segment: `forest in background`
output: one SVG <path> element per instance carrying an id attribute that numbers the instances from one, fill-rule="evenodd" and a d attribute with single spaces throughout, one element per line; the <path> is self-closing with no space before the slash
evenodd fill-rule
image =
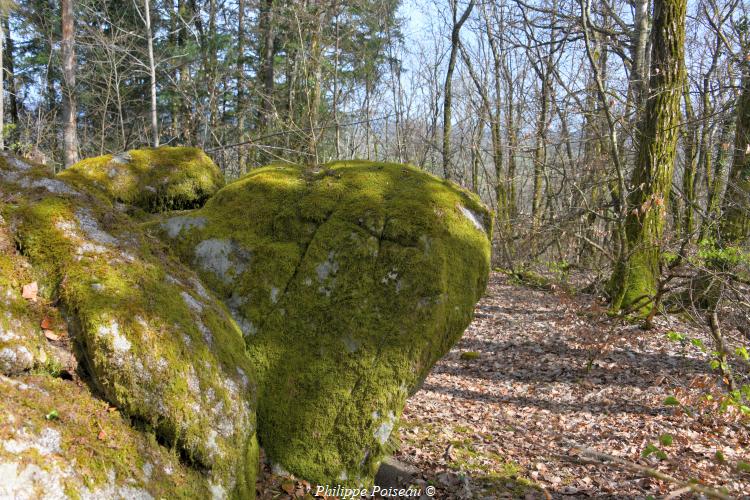
<path id="1" fill-rule="evenodd" d="M 660 311 L 681 312 L 705 327 L 715 340 L 714 359 L 738 405 L 745 407 L 750 388 L 730 367 L 748 365 L 749 316 L 747 243 L 750 232 L 750 25 L 744 0 L 505 0 L 405 2 L 398 0 L 137 0 L 125 1 L 83 0 L 2 2 L 3 147 L 59 170 L 83 158 L 150 145 L 193 145 L 205 149 L 230 179 L 276 160 L 313 164 L 351 158 L 410 163 L 476 192 L 495 214 L 494 262 L 525 280 L 542 280 L 533 270 L 565 280 L 573 275 L 586 277 L 580 286 L 607 299 L 613 312 L 638 314 L 647 326 Z"/>

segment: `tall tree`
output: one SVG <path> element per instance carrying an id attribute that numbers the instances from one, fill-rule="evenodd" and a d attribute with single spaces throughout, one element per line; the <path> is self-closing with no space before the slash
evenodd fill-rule
<path id="1" fill-rule="evenodd" d="M 261 44 L 259 56 L 260 64 L 260 78 L 262 91 L 260 99 L 261 103 L 258 114 L 259 120 L 259 129 L 266 130 L 272 117 L 274 107 L 275 71 L 275 61 L 276 39 L 274 25 L 274 0 L 261 0 L 259 19 L 259 28 L 261 40 Z"/>
<path id="2" fill-rule="evenodd" d="M 245 0 L 239 0 L 238 5 L 237 28 L 237 45 L 236 78 L 237 82 L 236 101 L 237 126 L 239 133 L 239 142 L 247 142 L 246 122 L 246 91 L 245 68 L 246 55 L 245 54 Z M 239 164 L 238 166 L 240 173 L 244 173 L 247 161 L 246 147 L 244 145 L 239 148 L 238 160 Z"/>
<path id="3" fill-rule="evenodd" d="M 7 82 L 7 89 L 9 96 L 11 122 L 17 125 L 19 121 L 18 110 L 18 99 L 15 78 L 14 48 L 14 44 L 9 21 L 10 13 L 6 12 L 3 18 L 5 38 L 4 54 L 3 57 L 5 69 L 5 78 Z"/>
<path id="4" fill-rule="evenodd" d="M 148 60 L 150 99 L 150 115 L 151 123 L 152 143 L 154 147 L 159 147 L 160 143 L 158 121 L 157 97 L 156 66 L 154 54 L 153 32 L 151 18 L 151 13 L 150 0 L 144 0 L 144 11 L 142 17 L 144 24 L 146 33 Z"/>
<path id="5" fill-rule="evenodd" d="M 451 178 L 450 165 L 451 154 L 450 147 L 450 141 L 452 114 L 452 80 L 459 48 L 460 36 L 460 30 L 470 15 L 476 0 L 470 0 L 462 15 L 458 18 L 458 5 L 457 0 L 451 0 L 452 17 L 451 42 L 450 53 L 443 92 L 444 92 L 443 109 L 443 126 L 442 163 L 444 176 L 447 180 Z"/>
<path id="6" fill-rule="evenodd" d="M 69 167 L 78 161 L 77 115 L 76 100 L 76 70 L 74 0 L 61 0 L 61 16 L 62 38 L 61 43 L 63 80 L 64 84 L 62 113 L 63 117 L 63 152 L 64 166 Z"/>
<path id="7" fill-rule="evenodd" d="M 631 181 L 632 190 L 628 197 L 628 211 L 625 225 L 628 251 L 618 261 L 611 280 L 612 302 L 614 310 L 629 309 L 648 310 L 652 298 L 656 295 L 660 271 L 660 255 L 667 203 L 671 188 L 680 118 L 680 103 L 684 82 L 684 56 L 686 0 L 656 0 L 654 7 L 654 20 L 652 34 L 651 73 L 648 98 L 640 131 L 639 153 Z"/>
<path id="8" fill-rule="evenodd" d="M 726 191 L 722 205 L 723 215 L 720 226 L 719 243 L 723 246 L 729 246 L 741 244 L 750 238 L 750 61 L 744 60 L 742 64 L 742 88 L 736 109 L 736 126 L 733 161 L 728 178 Z"/>

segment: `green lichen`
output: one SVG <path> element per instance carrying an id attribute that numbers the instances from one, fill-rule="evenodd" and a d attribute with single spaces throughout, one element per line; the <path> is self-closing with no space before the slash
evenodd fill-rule
<path id="1" fill-rule="evenodd" d="M 199 148 L 162 146 L 164 147 L 133 150 L 117 155 L 107 155 L 83 160 L 58 174 L 59 178 L 66 180 L 79 187 L 93 190 L 102 194 L 111 200 L 138 207 L 149 212 L 157 212 L 198 207 L 224 184 L 222 173 L 209 157 Z"/>
<path id="2" fill-rule="evenodd" d="M 337 162 L 311 170 L 297 165 L 260 168 L 217 192 L 202 209 L 163 218 L 158 227 L 183 260 L 197 269 L 202 279 L 226 302 L 244 332 L 250 357 L 259 374 L 259 439 L 269 458 L 289 471 L 319 484 L 370 484 L 408 396 L 438 358 L 446 353 L 470 322 L 474 305 L 483 293 L 489 270 L 491 218 L 486 208 L 470 193 L 410 166 L 367 162 Z"/>
<path id="3" fill-rule="evenodd" d="M 159 245 L 149 240 L 130 219 L 86 192 L 56 193 L 42 186 L 21 190 L 9 215 L 15 228 L 15 237 L 22 252 L 43 278 L 43 284 L 64 310 L 77 353 L 97 391 L 134 420 L 153 430 L 160 440 L 177 448 L 187 461 L 201 469 L 208 469 L 213 485 L 230 496 L 254 498 L 257 461 L 246 461 L 255 455 L 255 388 L 252 365 L 246 356 L 242 335 L 222 304 L 205 290 L 192 272 L 164 254 Z M 23 181 L 15 178 L 13 187 L 23 186 Z"/>

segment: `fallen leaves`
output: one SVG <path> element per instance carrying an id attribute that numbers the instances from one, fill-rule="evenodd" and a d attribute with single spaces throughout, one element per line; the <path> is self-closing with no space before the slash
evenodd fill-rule
<path id="1" fill-rule="evenodd" d="M 40 323 L 40 328 L 43 330 L 51 330 L 52 328 L 52 321 L 48 316 L 44 316 Z"/>
<path id="2" fill-rule="evenodd" d="M 421 469 L 423 478 L 439 486 L 438 498 L 461 498 L 458 484 L 444 485 L 438 478 L 457 466 L 480 498 L 484 493 L 473 486 L 489 474 L 497 474 L 502 460 L 519 465 L 518 478 L 526 477 L 541 489 L 541 497 L 586 496 L 639 497 L 669 495 L 673 486 L 664 482 L 635 476 L 632 472 L 564 461 L 556 457 L 569 455 L 569 440 L 665 471 L 674 476 L 726 488 L 736 494 L 750 490 L 750 474 L 737 475 L 738 463 L 750 463 L 747 451 L 750 435 L 747 426 L 734 424 L 730 412 L 718 414 L 718 403 L 706 402 L 705 392 L 716 390 L 717 378 L 707 366 L 707 355 L 689 345 L 670 341 L 666 334 L 672 328 L 711 343 L 705 334 L 673 317 L 657 318 L 654 331 L 643 331 L 636 325 L 606 323 L 606 309 L 593 310 L 590 298 L 566 296 L 510 285 L 503 276 L 493 273 L 486 297 L 477 306 L 475 319 L 458 344 L 435 366 L 421 390 L 407 402 L 400 433 L 402 444 L 395 458 Z M 489 498 L 524 498 L 502 482 Z M 669 460 L 660 460 L 652 452 L 646 459 L 640 455 L 650 443 L 658 443 Z M 474 455 L 500 458 L 493 461 L 465 460 L 458 443 L 465 443 Z M 463 352 L 479 352 L 477 361 L 468 364 L 460 358 Z M 728 466 L 716 459 L 718 435 Z M 697 417 L 691 417 L 682 407 L 688 408 Z"/>
<path id="3" fill-rule="evenodd" d="M 50 330 L 43 330 L 43 333 L 47 340 L 52 341 L 59 341 L 61 337 Z"/>
<path id="4" fill-rule="evenodd" d="M 400 446 L 394 457 L 419 470 L 413 482 L 424 490 L 428 484 L 437 488 L 434 498 L 446 499 L 483 498 L 572 498 L 601 497 L 624 498 L 663 497 L 675 492 L 673 484 L 626 470 L 566 459 L 584 447 L 599 450 L 628 461 L 685 480 L 726 488 L 735 497 L 750 491 L 750 431 L 737 411 L 718 412 L 720 397 L 706 398 L 707 393 L 716 392 L 717 376 L 707 367 L 708 356 L 688 343 L 669 340 L 667 333 L 676 330 L 711 343 L 705 334 L 673 317 L 655 318 L 655 330 L 643 331 L 638 325 L 603 323 L 607 311 L 589 297 L 572 297 L 508 284 L 504 276 L 494 273 L 485 298 L 477 306 L 475 320 L 455 347 L 433 368 L 422 389 L 408 400 L 399 431 Z M 300 488 L 300 482 L 274 476 L 267 465 L 259 486 L 259 499 L 312 497 L 315 489 Z M 658 444 L 658 451 L 642 454 Z M 469 363 L 463 353 L 474 353 Z"/>

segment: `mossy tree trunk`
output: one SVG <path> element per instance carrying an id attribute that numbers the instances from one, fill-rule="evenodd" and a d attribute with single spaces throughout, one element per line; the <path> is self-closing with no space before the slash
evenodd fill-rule
<path id="1" fill-rule="evenodd" d="M 696 146 L 698 131 L 698 126 L 693 108 L 689 90 L 689 83 L 685 82 L 684 92 L 685 118 L 687 125 L 684 138 L 685 142 L 684 168 L 682 182 L 682 193 L 684 205 L 684 210 L 682 214 L 682 236 L 684 238 L 692 238 L 692 234 L 695 229 L 694 216 L 695 212 L 694 208 L 696 203 L 695 180 L 697 169 L 697 162 L 698 156 L 696 152 Z"/>
<path id="2" fill-rule="evenodd" d="M 723 202 L 722 218 L 719 227 L 719 234 L 717 240 L 722 247 L 740 244 L 750 237 L 750 218 L 747 214 L 750 210 L 750 64 L 747 60 L 743 63 L 742 90 L 737 106 L 736 117 L 736 127 L 733 162 L 728 178 L 726 191 Z"/>
<path id="3" fill-rule="evenodd" d="M 744 244 L 750 236 L 750 161 L 750 62 L 746 60 L 742 62 L 742 90 L 736 106 L 736 128 L 732 166 L 727 181 L 727 187 L 721 206 L 721 215 L 718 224 L 711 226 L 710 236 L 706 243 L 714 246 L 717 251 L 706 263 L 706 270 L 701 273 L 694 284 L 695 290 L 693 296 L 698 297 L 699 305 L 707 310 L 707 322 L 715 342 L 715 348 L 722 372 L 728 382 L 729 389 L 734 390 L 736 386 L 731 370 L 727 362 L 728 350 L 721 330 L 718 312 L 727 282 L 736 265 L 734 248 Z M 722 159 L 718 164 L 715 174 L 720 184 Z M 709 199 L 709 211 L 713 210 Z M 714 191 L 714 199 L 718 195 Z M 718 192 L 718 186 L 713 188 Z"/>
<path id="4" fill-rule="evenodd" d="M 651 74 L 648 99 L 640 131 L 640 145 L 638 158 L 631 180 L 632 189 L 628 197 L 628 212 L 625 223 L 627 250 L 622 256 L 616 267 L 611 280 L 613 310 L 632 309 L 647 312 L 652 298 L 656 294 L 660 271 L 659 261 L 667 202 L 670 193 L 681 112 L 680 105 L 684 79 L 684 51 L 686 0 L 657 0 L 654 9 L 654 22 L 652 34 Z"/>
<path id="5" fill-rule="evenodd" d="M 716 154 L 716 159 L 714 167 L 710 169 L 712 173 L 711 179 L 707 179 L 707 211 L 709 218 L 713 218 L 718 219 L 721 211 L 721 191 L 729 165 L 729 161 L 731 157 L 731 140 L 735 126 L 735 119 L 731 115 L 726 117 L 722 125 L 722 129 Z M 711 166 L 709 160 L 707 168 Z M 710 156 L 710 151 L 706 154 Z"/>

